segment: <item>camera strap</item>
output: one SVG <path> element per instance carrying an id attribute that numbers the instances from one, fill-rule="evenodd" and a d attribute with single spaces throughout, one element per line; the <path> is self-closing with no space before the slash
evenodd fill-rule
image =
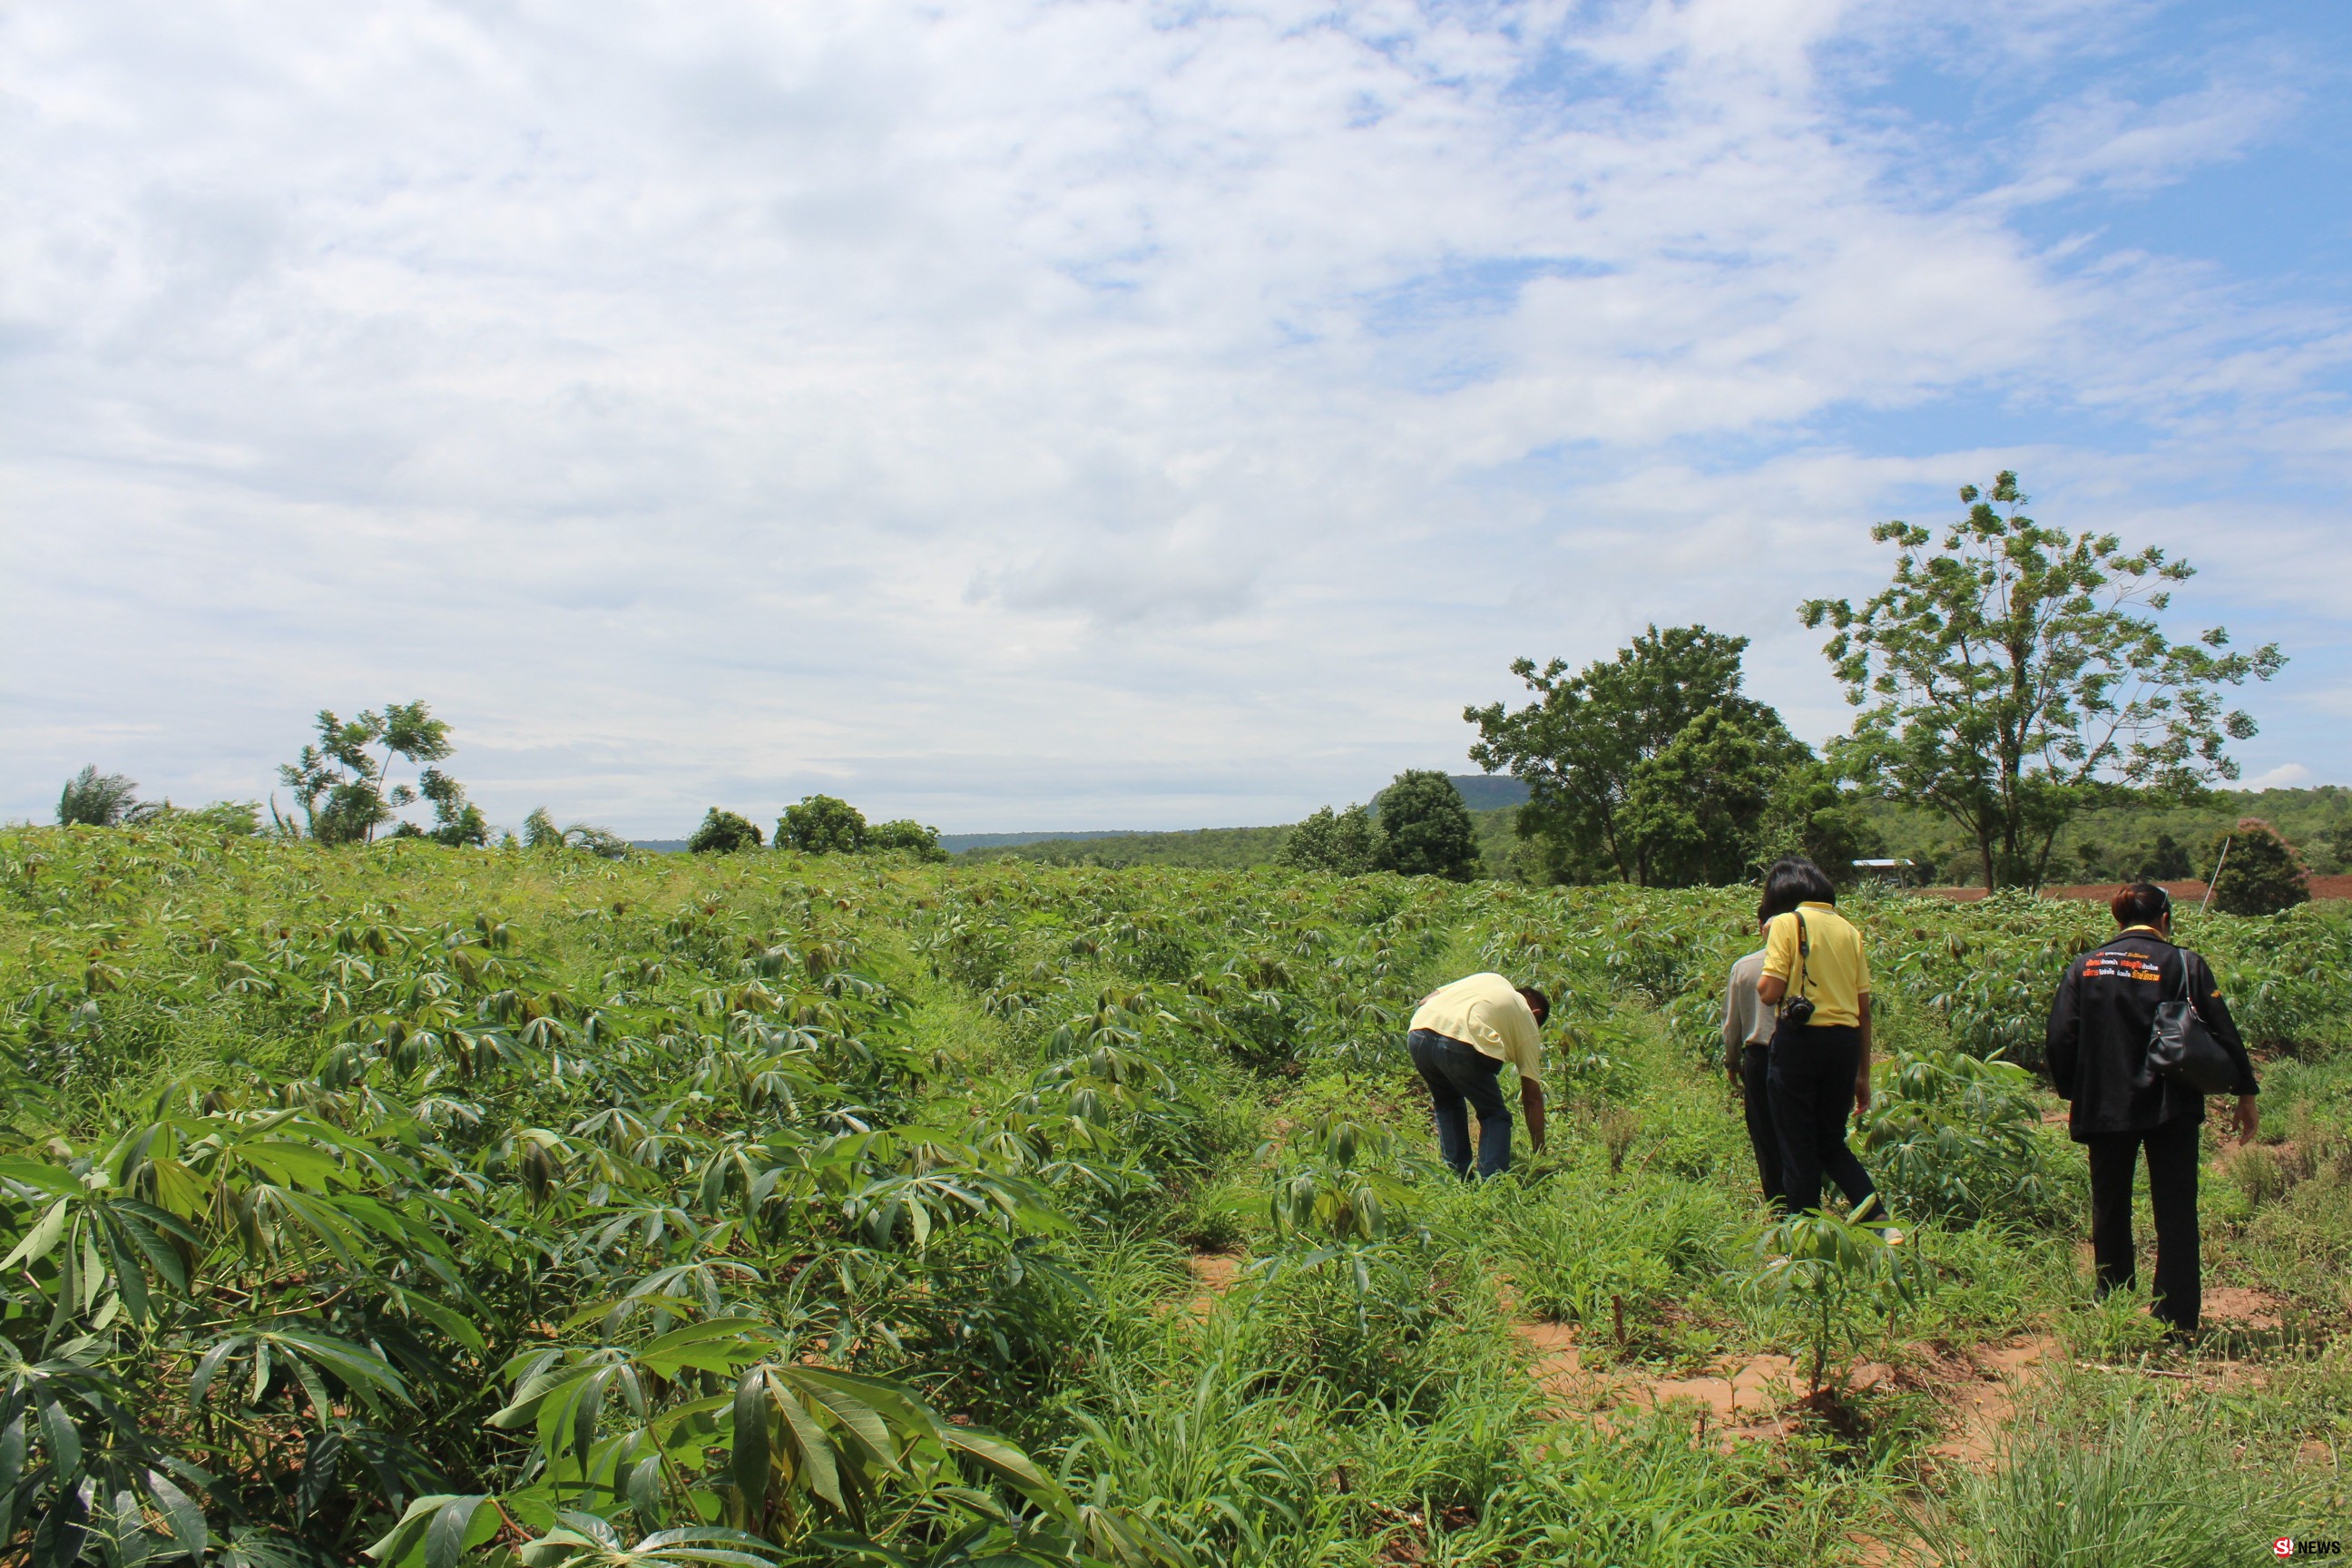
<path id="1" fill-rule="evenodd" d="M 1808 928 L 1801 910 L 1789 911 L 1797 921 L 1799 961 L 1796 983 L 1785 995 L 1777 1012 L 1785 1016 L 1789 1001 L 1793 998 L 1805 997 L 1810 980 L 1809 966 L 1810 943 Z"/>

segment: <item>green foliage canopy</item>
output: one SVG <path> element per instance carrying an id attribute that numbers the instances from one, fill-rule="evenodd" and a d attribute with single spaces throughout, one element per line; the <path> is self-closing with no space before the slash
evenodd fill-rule
<path id="1" fill-rule="evenodd" d="M 100 774 L 94 763 L 87 765 L 64 785 L 60 795 L 57 821 L 63 826 L 115 826 L 132 817 L 140 806 L 135 797 L 138 783 L 121 773 Z"/>
<path id="2" fill-rule="evenodd" d="M 789 847 L 807 853 L 855 853 L 866 848 L 869 826 L 862 812 L 840 798 L 815 793 L 783 809 L 776 826 L 775 843 L 779 848 Z"/>
<path id="3" fill-rule="evenodd" d="M 1445 773 L 1433 770 L 1409 770 L 1400 773 L 1378 798 L 1380 868 L 1408 876 L 1433 876 L 1457 881 L 1468 880 L 1478 873 L 1479 855 L 1475 826 L 1458 791 Z"/>
<path id="4" fill-rule="evenodd" d="M 866 831 L 866 847 L 869 850 L 909 853 L 919 860 L 935 863 L 946 860 L 949 857 L 940 844 L 939 829 L 910 819 L 897 819 L 874 825 Z"/>
<path id="5" fill-rule="evenodd" d="M 1811 599 L 1800 610 L 1806 626 L 1833 630 L 1824 648 L 1859 715 L 1835 759 L 1888 796 L 1931 806 L 1964 830 L 1977 847 L 1986 887 L 2041 885 L 2060 830 L 2074 815 L 2126 787 L 2184 796 L 2214 779 L 2238 776 L 2225 742 L 2256 732 L 2250 715 L 2223 709 L 2220 689 L 2272 677 L 2285 661 L 2274 644 L 2246 653 L 2227 653 L 2228 634 L 2216 626 L 2190 644 L 2171 642 L 2153 618 L 2193 569 L 2153 547 L 2127 553 L 2116 534 L 2074 534 L 2033 521 L 2014 472 L 2002 471 L 1987 492 L 1967 485 L 1958 494 L 1969 513 L 1940 533 L 1898 520 L 1875 526 L 1872 538 L 1898 548 L 1894 581 L 1858 608 L 1844 599 Z"/>
<path id="6" fill-rule="evenodd" d="M 462 789 L 439 771 L 425 766 L 415 786 L 405 783 L 387 787 L 388 772 L 395 757 L 421 766 L 446 759 L 453 752 L 447 722 L 433 718 L 426 702 L 389 703 L 381 714 L 365 710 L 347 722 L 331 710 L 321 710 L 316 717 L 317 742 L 305 745 L 295 762 L 279 767 L 279 780 L 293 791 L 304 813 L 308 837 L 329 845 L 373 841 L 377 828 L 395 819 L 397 811 L 423 798 L 430 799 L 436 809 L 436 837 L 451 843 L 485 841 L 488 825 L 465 802 Z"/>
<path id="7" fill-rule="evenodd" d="M 1325 871 L 1343 875 L 1363 875 L 1380 868 L 1383 847 L 1380 827 L 1369 810 L 1360 804 L 1352 804 L 1337 815 L 1328 805 L 1318 808 L 1294 826 L 1277 856 L 1277 863 L 1293 868 Z"/>
<path id="8" fill-rule="evenodd" d="M 744 816 L 714 805 L 709 808 L 704 818 L 688 840 L 688 847 L 690 853 L 732 853 L 759 848 L 763 841 L 762 829 Z"/>
<path id="9" fill-rule="evenodd" d="M 2309 893 L 2305 870 L 2294 850 L 2269 823 L 2257 818 L 2242 819 L 2232 833 L 2212 846 L 2212 858 L 2219 867 L 2211 884 L 2213 907 L 2226 913 L 2242 915 L 2272 915 L 2308 900 Z"/>
<path id="10" fill-rule="evenodd" d="M 1744 876 L 1778 776 L 1809 756 L 1769 706 L 1742 695 L 1741 660 L 1748 640 L 1695 626 L 1659 630 L 1654 625 L 1614 656 L 1570 676 L 1563 660 L 1539 668 L 1524 658 L 1511 667 L 1537 699 L 1515 712 L 1500 703 L 1464 710 L 1480 732 L 1470 757 L 1489 772 L 1508 771 L 1528 784 L 1531 799 L 1517 817 L 1520 833 L 1543 842 L 1546 876 L 1556 881 L 1622 880 L 1643 885 L 1678 885 Z"/>

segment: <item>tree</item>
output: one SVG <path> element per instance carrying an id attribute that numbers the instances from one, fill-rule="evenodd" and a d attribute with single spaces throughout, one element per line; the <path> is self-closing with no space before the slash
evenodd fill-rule
<path id="1" fill-rule="evenodd" d="M 416 794 L 435 806 L 436 826 L 426 836 L 448 847 L 486 847 L 488 841 L 488 823 L 480 809 L 467 800 L 462 784 L 441 770 L 427 767 L 419 776 Z"/>
<path id="2" fill-rule="evenodd" d="M 2271 915 L 2308 900 L 2309 891 L 2304 868 L 2292 847 L 2264 819 L 2242 818 L 2232 832 L 2215 841 L 2210 853 L 2220 864 L 2211 883 L 2212 905 L 2220 912 L 2242 915 Z"/>
<path id="3" fill-rule="evenodd" d="M 1379 868 L 1383 848 L 1380 827 L 1365 806 L 1354 803 L 1338 815 L 1328 805 L 1318 809 L 1293 827 L 1277 858 L 1278 864 L 1297 868 L 1326 871 L 1342 875 L 1363 875 Z"/>
<path id="4" fill-rule="evenodd" d="M 365 710 L 347 723 L 328 709 L 317 714 L 318 744 L 304 746 L 296 762 L 280 767 L 280 781 L 293 790 L 304 811 L 310 837 L 327 844 L 371 841 L 377 827 L 394 820 L 397 810 L 416 803 L 429 773 L 444 794 L 454 782 L 425 766 L 415 787 L 406 783 L 385 788 L 389 769 L 395 756 L 420 766 L 446 759 L 454 752 L 446 722 L 432 718 L 428 705 L 420 701 L 389 704 L 381 715 Z M 443 818 L 440 799 L 434 800 L 441 830 L 457 831 L 464 825 L 463 789 L 457 793 L 457 816 Z"/>
<path id="5" fill-rule="evenodd" d="M 776 847 L 789 847 L 807 853 L 856 853 L 866 847 L 869 827 L 861 811 L 837 797 L 818 794 L 806 796 L 797 805 L 785 807 L 777 823 Z"/>
<path id="6" fill-rule="evenodd" d="M 1644 880 L 1654 886 L 1724 885 L 1748 877 L 1761 824 L 1772 802 L 1777 775 L 1785 767 L 1777 748 L 1760 742 L 1720 708 L 1710 708 L 1689 722 L 1664 749 L 1636 764 L 1628 782 L 1623 815 L 1623 831 L 1641 845 Z"/>
<path id="7" fill-rule="evenodd" d="M 865 847 L 873 851 L 898 851 L 910 853 L 919 860 L 929 862 L 943 862 L 950 858 L 940 845 L 939 830 L 909 819 L 898 819 L 876 825 L 866 831 Z"/>
<path id="8" fill-rule="evenodd" d="M 2158 882 L 2189 879 L 2193 873 L 2189 849 L 2167 832 L 2158 830 L 2140 861 L 2136 873 L 2138 879 Z"/>
<path id="9" fill-rule="evenodd" d="M 1742 695 L 1741 660 L 1748 640 L 1696 626 L 1661 630 L 1653 625 L 1623 649 L 1570 678 L 1565 661 L 1555 659 L 1540 668 L 1525 658 L 1511 666 L 1537 700 L 1514 712 L 1499 703 L 1464 710 L 1481 732 L 1469 755 L 1487 772 L 1508 771 L 1528 784 L 1531 798 L 1517 816 L 1520 835 L 1542 841 L 1544 872 L 1552 880 L 1580 882 L 1612 879 L 1645 884 L 1677 876 L 1710 852 L 1694 848 L 1678 836 L 1695 826 L 1658 808 L 1665 776 L 1652 769 L 1646 808 L 1628 816 L 1637 773 L 1706 713 L 1750 740 L 1774 773 L 1809 756 L 1771 708 Z M 1694 735 L 1690 746 L 1725 743 L 1719 731 L 1711 742 Z"/>
<path id="10" fill-rule="evenodd" d="M 2059 832 L 2076 812 L 2135 788 L 2182 799 L 2210 780 L 2238 776 L 2225 742 L 2256 732 L 2248 714 L 2223 710 L 2220 688 L 2272 677 L 2285 661 L 2273 644 L 2249 654 L 2225 653 L 2227 632 L 2212 627 L 2192 644 L 2172 643 L 2153 619 L 2193 570 L 2153 547 L 2126 554 L 2116 534 L 2074 534 L 2033 521 L 2014 472 L 2002 471 L 1986 493 L 1968 485 L 1958 494 L 1969 513 L 1940 534 L 1899 520 L 1876 525 L 1872 538 L 1898 547 L 1892 584 L 1858 609 L 1846 600 L 1811 599 L 1800 610 L 1805 626 L 1833 629 L 1824 648 L 1859 715 L 1834 758 L 1880 794 L 1940 812 L 1974 841 L 1987 888 L 2041 883 Z"/>
<path id="11" fill-rule="evenodd" d="M 1785 856 L 1801 856 L 1811 860 L 1842 886 L 1856 878 L 1855 860 L 1883 856 L 1886 851 L 1886 837 L 1852 790 L 1843 786 L 1833 769 L 1817 760 L 1804 759 L 1790 763 L 1780 774 L 1759 832 L 1751 867 L 1759 869 Z"/>
<path id="12" fill-rule="evenodd" d="M 1475 875 L 1480 863 L 1475 827 L 1461 795 L 1445 773 L 1433 770 L 1408 770 L 1398 774 L 1378 798 L 1381 868 L 1409 876 L 1429 875 L 1464 882 Z"/>
<path id="13" fill-rule="evenodd" d="M 687 847 L 691 853 L 730 853 L 758 848 L 762 843 L 762 832 L 756 824 L 733 812 L 712 806 L 689 839 Z"/>
<path id="14" fill-rule="evenodd" d="M 58 824 L 114 827 L 134 818 L 141 806 L 135 798 L 138 783 L 120 773 L 100 774 L 95 764 L 87 765 L 63 786 L 58 809 Z"/>

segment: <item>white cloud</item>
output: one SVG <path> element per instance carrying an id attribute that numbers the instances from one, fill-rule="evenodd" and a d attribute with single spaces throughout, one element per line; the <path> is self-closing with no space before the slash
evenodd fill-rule
<path id="1" fill-rule="evenodd" d="M 2298 763 L 2284 763 L 2243 780 L 2240 787 L 2251 791 L 2293 788 L 2310 784 L 2317 778 L 2312 769 Z"/>
<path id="2" fill-rule="evenodd" d="M 1787 606 L 1873 562 L 1860 528 L 1898 500 L 2014 460 L 2014 451 L 1869 451 L 1818 431 L 1848 413 L 2011 396 L 2168 420 L 2174 438 L 2242 450 L 2287 406 L 2308 426 L 2282 458 L 2342 480 L 2341 411 L 2316 392 L 2347 342 L 2155 259 L 2055 264 L 2011 226 L 2006 204 L 1919 189 L 1906 149 L 1856 126 L 1819 63 L 1877 20 L 1828 0 L 1343 10 L 1271 1 L 1210 11 L 1119 5 L 274 7 L 21 5 L 0 26 L 0 811 L 40 811 L 57 775 L 94 757 L 181 795 L 257 793 L 313 708 L 425 694 L 459 723 L 460 772 L 509 820 L 541 800 L 645 833 L 679 826 L 716 796 L 762 811 L 819 784 L 963 827 L 1280 817 L 1461 750 L 1460 705 L 1502 694 L 1516 652 L 1593 656 L 1645 619 L 1707 618 L 1760 633 L 1757 684 L 1828 726 L 1837 710 Z M 1990 188 L 2138 187 L 2180 159 L 2239 155 L 2270 121 L 2229 110 L 2220 85 L 2142 109 L 2095 94 L 2054 103 Z M 2051 49 L 2056 14 L 2030 5 L 1968 22 Z M 2103 472 L 2102 454 L 2052 441 L 2052 466 Z"/>

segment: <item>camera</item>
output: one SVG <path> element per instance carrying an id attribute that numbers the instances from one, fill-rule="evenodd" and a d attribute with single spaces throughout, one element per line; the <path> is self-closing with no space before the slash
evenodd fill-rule
<path id="1" fill-rule="evenodd" d="M 1815 1005 L 1811 998 L 1801 995 L 1788 998 L 1782 1011 L 1783 1017 L 1801 1026 L 1809 1025 L 1815 1012 Z"/>

